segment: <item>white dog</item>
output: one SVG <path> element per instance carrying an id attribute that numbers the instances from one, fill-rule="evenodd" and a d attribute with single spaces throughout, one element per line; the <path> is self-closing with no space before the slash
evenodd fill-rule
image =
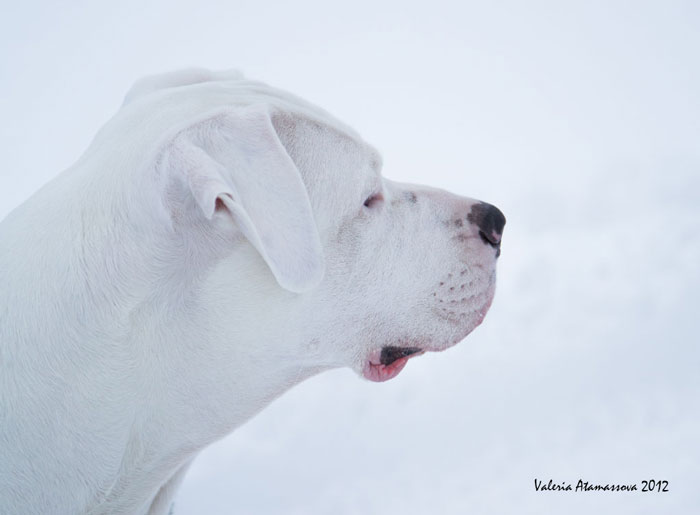
<path id="1" fill-rule="evenodd" d="M 380 155 L 353 131 L 323 111 L 291 95 L 233 74 L 190 70 L 140 80 L 133 88 L 120 111 L 102 128 L 82 158 L 9 215 L 0 225 L 0 514 L 166 514 L 190 461 L 206 446 L 232 431 L 293 385 L 327 368 L 350 366 L 369 380 L 384 381 L 397 375 L 411 355 L 444 349 L 460 341 L 482 321 L 494 295 L 496 262 L 505 218 L 495 207 L 441 191 L 382 179 Z"/>

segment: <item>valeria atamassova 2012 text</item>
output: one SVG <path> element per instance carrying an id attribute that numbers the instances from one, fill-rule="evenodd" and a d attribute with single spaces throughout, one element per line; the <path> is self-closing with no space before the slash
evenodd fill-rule
<path id="1" fill-rule="evenodd" d="M 565 482 L 556 482 L 551 479 L 546 483 L 542 480 L 534 479 L 535 491 L 566 492 L 591 492 L 595 491 L 626 492 L 636 491 L 645 492 L 668 492 L 668 481 L 664 480 L 646 480 L 642 481 L 640 486 L 636 483 L 626 484 L 599 484 L 586 481 L 579 479 L 575 486 L 571 483 Z"/>

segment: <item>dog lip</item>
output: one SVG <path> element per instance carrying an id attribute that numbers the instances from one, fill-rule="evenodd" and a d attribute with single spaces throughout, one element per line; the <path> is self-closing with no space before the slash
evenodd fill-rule
<path id="1" fill-rule="evenodd" d="M 423 349 L 416 347 L 408 347 L 386 346 L 382 348 L 380 356 L 380 365 L 389 366 L 401 358 L 405 358 L 421 352 Z"/>
<path id="2" fill-rule="evenodd" d="M 409 359 L 424 353 L 426 349 L 415 347 L 408 347 L 388 346 L 371 352 L 362 369 L 362 375 L 369 380 L 376 382 L 384 382 L 397 376 L 404 367 Z"/>

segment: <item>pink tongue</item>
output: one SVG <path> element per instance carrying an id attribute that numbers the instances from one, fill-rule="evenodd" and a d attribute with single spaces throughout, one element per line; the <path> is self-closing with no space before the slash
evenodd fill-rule
<path id="1" fill-rule="evenodd" d="M 372 381 L 379 382 L 387 381 L 398 375 L 408 361 L 409 357 L 406 357 L 398 359 L 389 365 L 375 364 L 370 362 L 363 372 L 364 377 Z"/>

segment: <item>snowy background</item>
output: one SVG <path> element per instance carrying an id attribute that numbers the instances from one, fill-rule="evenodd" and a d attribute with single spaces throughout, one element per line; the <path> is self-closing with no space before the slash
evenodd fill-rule
<path id="1" fill-rule="evenodd" d="M 293 389 L 234 434 L 204 452 L 192 467 L 176 501 L 177 514 L 591 514 L 692 514 L 700 511 L 700 354 L 697 322 L 700 314 L 700 4 L 691 1 L 409 2 L 248 1 L 196 3 L 132 0 L 117 2 L 5 2 L 0 20 L 0 218 L 79 157 L 99 127 L 116 111 L 132 81 L 143 75 L 191 65 L 242 69 L 248 76 L 287 89 L 323 107 L 351 125 L 383 152 L 387 178 L 435 185 L 497 204 L 508 216 L 495 303 L 482 326 L 456 348 L 412 361 L 399 377 L 386 384 L 370 384 L 346 369 L 325 373 Z M 535 493 L 534 478 L 549 481 L 639 484 L 645 479 L 669 480 L 670 493 Z"/>

